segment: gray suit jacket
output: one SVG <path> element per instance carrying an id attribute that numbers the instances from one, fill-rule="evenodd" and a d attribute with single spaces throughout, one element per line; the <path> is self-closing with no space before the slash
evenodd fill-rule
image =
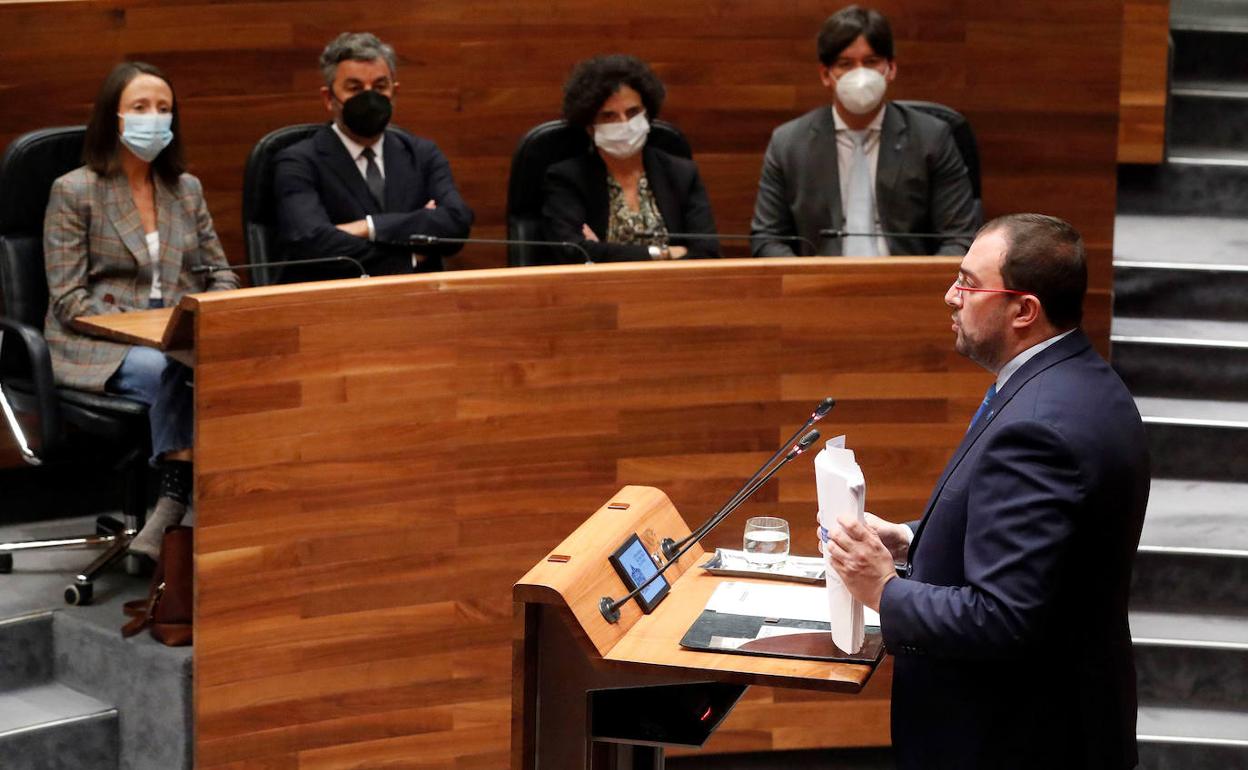
<path id="1" fill-rule="evenodd" d="M 949 125 L 936 117 L 890 102 L 885 108 L 876 178 L 876 198 L 881 229 L 893 232 L 934 232 L 958 234 L 943 238 L 896 237 L 887 239 L 891 255 L 935 254 L 940 255 L 963 255 L 969 247 L 975 220 L 972 192 L 967 170 L 953 140 Z M 843 228 L 845 221 L 840 192 L 835 124 L 831 106 L 820 107 L 775 129 L 765 155 L 751 228 L 752 235 L 800 236 L 814 244 L 818 255 L 841 255 L 841 238 L 821 238 L 819 230 Z M 811 254 L 809 245 L 760 238 L 753 241 L 754 256 L 788 256 Z"/>
<path id="2" fill-rule="evenodd" d="M 140 215 L 134 203 L 124 173 L 102 178 L 85 165 L 57 179 L 52 187 L 44 221 L 44 256 L 50 298 L 44 327 L 57 383 L 89 391 L 103 391 L 106 382 L 119 367 L 130 346 L 82 334 L 72 324 L 74 317 L 146 309 L 153 270 L 159 270 L 164 305 L 176 305 L 184 294 L 238 288 L 238 277 L 231 270 L 195 275 L 189 268 L 200 265 L 227 266 L 198 178 L 184 173 L 173 188 L 158 180 L 154 186 L 161 257 L 155 264 L 148 253 Z"/>

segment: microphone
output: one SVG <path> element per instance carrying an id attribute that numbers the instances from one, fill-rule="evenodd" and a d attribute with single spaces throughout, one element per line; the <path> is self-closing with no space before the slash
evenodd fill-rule
<path id="1" fill-rule="evenodd" d="M 824 398 L 817 406 L 805 423 L 792 434 L 771 457 L 766 460 L 758 469 L 733 495 L 720 509 L 688 536 L 677 543 L 670 538 L 664 538 L 661 544 L 661 549 L 665 559 L 670 561 L 680 548 L 692 539 L 701 539 L 724 510 L 739 504 L 744 493 L 784 452 L 786 447 L 798 440 L 798 437 L 829 413 L 837 402 L 830 396 Z"/>
<path id="2" fill-rule="evenodd" d="M 359 278 L 365 278 L 369 277 L 362 263 L 354 258 L 343 256 L 276 261 L 263 263 L 253 263 L 221 266 L 217 265 L 198 265 L 190 268 L 191 274 L 201 274 L 212 273 L 229 270 L 242 270 L 247 271 L 264 268 L 339 262 L 346 262 L 352 264 L 360 273 Z"/>
<path id="3" fill-rule="evenodd" d="M 964 237 L 973 238 L 977 232 L 948 232 L 944 233 L 930 232 L 911 232 L 889 231 L 867 232 L 855 232 L 842 229 L 829 228 L 818 231 L 821 238 L 868 237 L 883 237 L 887 238 L 904 237 L 932 239 L 940 239 Z"/>
<path id="4" fill-rule="evenodd" d="M 572 249 L 578 251 L 584 257 L 586 265 L 594 263 L 588 252 L 579 244 L 569 241 L 554 241 L 509 239 L 469 238 L 460 238 L 418 234 L 409 236 L 410 244 L 428 245 L 451 244 L 514 245 Z"/>
<path id="5" fill-rule="evenodd" d="M 763 234 L 669 232 L 664 232 L 656 230 L 640 230 L 633 233 L 637 237 L 654 239 L 703 240 L 771 240 L 792 243 L 801 243 L 809 247 L 812 253 L 816 252 L 816 245 L 808 239 L 797 235 L 792 236 Z M 625 233 L 627 238 L 627 229 Z"/>
<path id="6" fill-rule="evenodd" d="M 608 596 L 603 596 L 599 603 L 600 612 L 609 623 L 617 623 L 620 617 L 619 608 L 640 593 L 678 561 L 683 554 L 712 530 L 746 500 L 765 484 L 784 466 L 803 453 L 820 438 L 819 430 L 812 430 L 790 449 L 783 459 L 742 493 L 733 505 L 722 510 L 709 522 L 697 539 L 690 540 L 685 546 L 651 576 L 619 600 L 614 600 Z"/>

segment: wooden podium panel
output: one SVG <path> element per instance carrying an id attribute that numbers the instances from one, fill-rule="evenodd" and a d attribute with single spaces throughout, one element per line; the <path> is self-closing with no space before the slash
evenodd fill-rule
<path id="1" fill-rule="evenodd" d="M 511 696 L 512 584 L 626 483 L 659 487 L 690 522 L 708 515 L 801 423 L 825 394 L 839 401 L 821 427 L 827 437 L 846 432 L 867 477 L 870 510 L 900 521 L 918 512 L 991 377 L 955 354 L 943 294 L 956 273 L 957 259 L 741 260 L 539 268 L 352 280 L 189 296 L 178 311 L 196 339 L 196 767 L 369 768 L 395 762 L 430 767 L 503 767 L 508 763 Z M 845 697 L 754 687 L 712 740 L 711 749 L 751 750 L 796 745 L 886 744 L 887 701 L 874 680 L 843 720 Z M 813 466 L 799 460 L 713 534 L 707 546 L 738 545 L 744 517 L 771 512 L 791 520 L 794 553 L 815 553 Z M 802 732 L 796 724 L 817 724 L 837 714 L 828 730 Z"/>

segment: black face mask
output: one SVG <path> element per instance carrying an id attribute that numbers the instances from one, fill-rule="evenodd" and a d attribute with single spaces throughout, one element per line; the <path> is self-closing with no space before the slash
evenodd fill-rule
<path id="1" fill-rule="evenodd" d="M 342 121 L 352 133 L 362 138 L 371 138 L 381 135 L 388 124 L 392 115 L 391 101 L 384 95 L 374 90 L 363 90 L 342 103 Z"/>

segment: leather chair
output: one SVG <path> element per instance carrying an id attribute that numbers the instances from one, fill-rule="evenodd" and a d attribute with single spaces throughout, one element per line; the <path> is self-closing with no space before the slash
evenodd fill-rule
<path id="1" fill-rule="evenodd" d="M 983 215 L 981 169 L 977 141 L 973 130 L 966 118 L 959 112 L 948 106 L 935 102 L 916 100 L 897 100 L 897 104 L 904 105 L 941 119 L 950 125 L 953 133 L 953 138 L 967 168 L 971 183 L 975 214 L 974 226 L 976 229 L 983 224 Z"/>
<path id="2" fill-rule="evenodd" d="M 507 240 L 542 240 L 543 182 L 547 168 L 553 164 L 591 150 L 591 139 L 583 128 L 569 125 L 566 120 L 560 119 L 543 123 L 529 130 L 521 139 L 513 156 L 509 178 L 507 202 Z M 652 122 L 647 144 L 683 158 L 692 158 L 690 145 L 682 133 L 672 124 L 660 120 Z M 508 265 L 514 267 L 538 264 L 540 252 L 536 247 L 508 245 Z"/>
<path id="3" fill-rule="evenodd" d="M 122 398 L 56 386 L 43 329 L 49 298 L 43 254 L 43 221 L 52 181 L 80 165 L 85 127 L 46 128 L 22 135 L 10 144 L 0 162 L 0 293 L 4 304 L 0 327 L 0 406 L 24 460 L 35 467 L 59 463 L 109 463 L 123 479 L 122 520 L 100 516 L 95 533 L 35 541 L 0 543 L 0 572 L 11 572 L 14 554 L 34 549 L 103 546 L 107 549 L 86 567 L 65 590 L 65 600 L 71 604 L 90 603 L 95 576 L 124 557 L 128 543 L 142 523 L 147 507 L 147 481 L 150 438 L 146 405 Z"/>
<path id="4" fill-rule="evenodd" d="M 324 124 L 318 123 L 306 123 L 283 127 L 266 134 L 253 146 L 246 163 L 244 173 L 242 213 L 246 256 L 251 269 L 251 284 L 257 286 L 270 285 L 281 282 L 281 268 L 271 268 L 266 265 L 274 261 L 282 261 L 283 257 L 277 243 L 277 214 L 273 189 L 274 162 L 277 155 L 286 148 L 310 136 Z"/>

